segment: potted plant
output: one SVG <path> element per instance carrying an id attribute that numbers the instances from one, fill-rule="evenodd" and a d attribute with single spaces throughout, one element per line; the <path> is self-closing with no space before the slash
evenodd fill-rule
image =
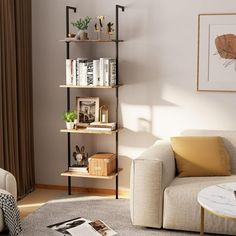
<path id="1" fill-rule="evenodd" d="M 87 32 L 88 26 L 92 18 L 88 16 L 87 16 L 83 19 L 81 18 L 75 22 L 72 22 L 72 25 L 78 29 L 78 34 L 77 32 L 76 38 L 82 40 L 88 40 L 88 34 Z"/>
<path id="2" fill-rule="evenodd" d="M 63 114 L 63 118 L 66 123 L 66 128 L 69 129 L 73 129 L 75 124 L 77 123 L 77 115 L 76 111 L 67 111 L 69 112 L 64 112 Z"/>

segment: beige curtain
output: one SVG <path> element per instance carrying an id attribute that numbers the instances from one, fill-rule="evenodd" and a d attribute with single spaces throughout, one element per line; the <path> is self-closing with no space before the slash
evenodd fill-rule
<path id="1" fill-rule="evenodd" d="M 22 197 L 34 189 L 34 162 L 33 139 L 33 130 L 32 87 L 32 57 L 31 28 L 31 0 L 0 0 L 0 167 L 9 171 L 16 177 L 18 188 L 18 196 Z"/>

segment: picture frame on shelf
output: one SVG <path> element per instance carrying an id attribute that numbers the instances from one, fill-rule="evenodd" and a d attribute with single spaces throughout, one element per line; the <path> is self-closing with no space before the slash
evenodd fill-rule
<path id="1" fill-rule="evenodd" d="M 85 127 L 89 125 L 90 123 L 99 121 L 99 97 L 76 97 L 77 116 L 77 126 L 81 126 Z"/>
<path id="2" fill-rule="evenodd" d="M 218 13 L 214 14 L 198 14 L 198 47 L 197 70 L 197 91 L 234 92 L 236 91 L 236 82 L 235 78 L 236 74 L 236 29 L 236 13 Z"/>

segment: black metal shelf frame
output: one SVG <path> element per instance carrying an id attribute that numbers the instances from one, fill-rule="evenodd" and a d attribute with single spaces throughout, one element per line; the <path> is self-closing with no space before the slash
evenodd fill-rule
<path id="1" fill-rule="evenodd" d="M 120 9 L 123 13 L 125 9 L 125 7 L 120 5 L 116 5 L 115 10 L 116 36 L 115 45 L 116 65 L 116 85 L 120 85 L 119 84 L 119 42 L 121 42 L 119 39 L 119 11 Z M 66 37 L 67 39 L 69 33 L 70 11 L 71 9 L 74 13 L 78 10 L 74 7 L 68 6 L 66 6 Z M 115 87 L 116 103 L 116 110 L 115 108 L 116 114 L 116 123 L 117 127 L 115 128 L 118 128 L 119 118 L 118 110 L 119 102 L 119 86 Z M 116 154 L 116 173 L 118 173 L 118 164 L 119 150 L 119 134 L 117 131 L 115 134 L 116 142 L 116 146 L 115 150 Z M 69 132 L 67 135 L 68 163 L 68 167 L 71 166 L 71 135 Z M 67 111 L 70 111 L 70 99 L 71 97 L 70 92 L 70 88 L 67 88 Z M 70 59 L 70 42 L 66 42 L 66 59 Z M 116 191 L 115 190 L 116 199 L 118 199 L 118 187 L 119 181 L 118 176 L 117 174 L 115 183 Z M 68 194 L 71 195 L 71 176 L 68 176 Z"/>

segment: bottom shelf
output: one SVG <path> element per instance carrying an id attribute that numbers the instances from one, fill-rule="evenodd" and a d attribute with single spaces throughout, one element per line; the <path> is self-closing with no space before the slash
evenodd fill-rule
<path id="1" fill-rule="evenodd" d="M 91 175 L 88 173 L 68 171 L 66 171 L 62 173 L 61 172 L 61 176 L 74 177 L 92 178 L 105 179 L 112 179 L 118 175 L 120 171 L 124 170 L 121 168 L 120 168 L 118 169 L 118 173 L 114 172 L 112 173 L 108 176 L 101 176 Z"/>

